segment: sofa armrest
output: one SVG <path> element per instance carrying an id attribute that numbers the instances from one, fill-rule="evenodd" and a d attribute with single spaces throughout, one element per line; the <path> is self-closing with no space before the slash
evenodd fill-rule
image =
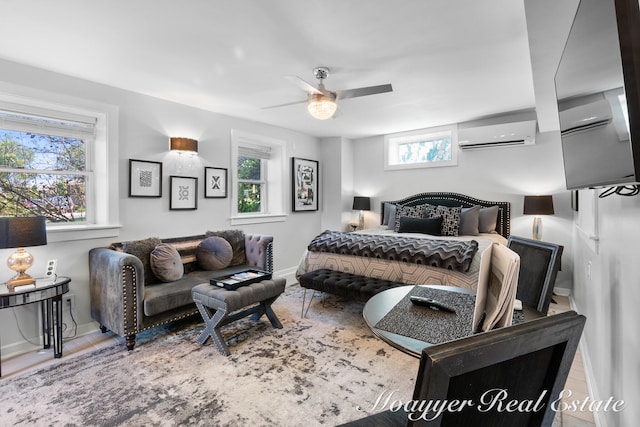
<path id="1" fill-rule="evenodd" d="M 144 271 L 142 263 L 136 256 L 106 248 L 95 248 L 90 250 L 89 255 L 90 288 L 91 300 L 91 317 L 104 327 L 123 337 L 134 334 L 141 327 L 143 307 L 144 287 Z"/>
<path id="2" fill-rule="evenodd" d="M 273 272 L 273 236 L 254 234 L 245 234 L 245 249 L 247 265 L 266 271 Z"/>

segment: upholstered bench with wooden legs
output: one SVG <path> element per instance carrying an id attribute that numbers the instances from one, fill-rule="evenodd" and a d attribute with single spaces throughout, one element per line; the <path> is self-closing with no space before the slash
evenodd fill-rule
<path id="1" fill-rule="evenodd" d="M 264 313 L 275 328 L 283 327 L 270 305 L 284 292 L 286 282 L 285 278 L 273 278 L 237 288 L 236 290 L 228 290 L 205 283 L 195 286 L 192 290 L 192 297 L 205 323 L 205 328 L 196 341 L 204 345 L 210 336 L 222 355 L 230 355 L 229 348 L 219 328 L 229 323 L 252 314 L 252 320 L 258 320 Z"/>

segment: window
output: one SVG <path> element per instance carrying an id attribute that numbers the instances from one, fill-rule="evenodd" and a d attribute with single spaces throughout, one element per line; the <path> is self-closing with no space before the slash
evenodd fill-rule
<path id="1" fill-rule="evenodd" d="M 57 95 L 56 100 L 62 99 L 78 105 L 73 107 L 51 102 L 47 99 L 55 95 L 33 91 L 26 97 L 2 93 L 0 97 L 0 216 L 26 216 L 41 215 L 47 217 L 49 242 L 117 235 L 117 161 L 107 161 L 117 157 L 117 108 Z M 108 133 L 113 140 L 107 142 Z"/>
<path id="2" fill-rule="evenodd" d="M 7 109 L 0 111 L 0 216 L 45 216 L 49 222 L 87 222 L 87 195 L 87 182 L 93 182 L 93 174 L 89 166 L 87 153 L 90 149 L 94 136 L 95 118 L 78 116 L 66 118 L 53 117 L 51 113 L 43 117 Z"/>
<path id="3" fill-rule="evenodd" d="M 385 137 L 385 169 L 402 169 L 447 166 L 457 165 L 457 133 L 455 127 L 440 127 L 387 135 Z"/>
<path id="4" fill-rule="evenodd" d="M 233 179 L 232 202 L 232 224 L 244 224 L 254 222 L 263 222 L 284 220 L 284 204 L 286 165 L 284 161 L 285 157 L 285 145 L 282 141 L 240 131 L 232 130 L 232 175 Z"/>

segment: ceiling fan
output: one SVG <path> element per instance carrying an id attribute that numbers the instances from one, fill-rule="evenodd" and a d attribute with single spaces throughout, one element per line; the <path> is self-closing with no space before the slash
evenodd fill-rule
<path id="1" fill-rule="evenodd" d="M 375 86 L 364 87 L 333 92 L 326 89 L 323 82 L 329 75 L 330 70 L 326 67 L 317 67 L 313 70 L 315 78 L 319 80 L 317 88 L 299 77 L 295 76 L 286 76 L 290 81 L 305 91 L 308 95 L 307 100 L 299 101 L 267 107 L 264 107 L 268 109 L 306 102 L 309 113 L 316 119 L 323 120 L 330 118 L 334 115 L 337 109 L 337 101 L 339 100 L 383 93 L 390 92 L 393 90 L 391 84 L 387 84 Z"/>

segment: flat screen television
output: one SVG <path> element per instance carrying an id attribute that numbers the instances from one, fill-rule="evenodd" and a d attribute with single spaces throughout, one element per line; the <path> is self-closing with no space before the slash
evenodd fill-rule
<path id="1" fill-rule="evenodd" d="M 577 189 L 637 185 L 640 181 L 640 9 L 638 0 L 581 0 L 576 13 L 555 77 L 564 164 L 567 189 Z"/>

